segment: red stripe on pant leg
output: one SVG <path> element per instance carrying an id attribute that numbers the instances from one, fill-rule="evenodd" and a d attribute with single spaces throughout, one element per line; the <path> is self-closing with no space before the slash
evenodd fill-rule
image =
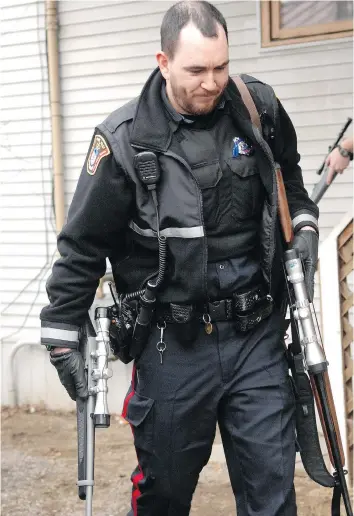
<path id="1" fill-rule="evenodd" d="M 137 489 L 133 491 L 132 496 L 132 502 L 133 514 L 134 516 L 138 516 L 138 512 L 137 501 L 138 497 L 142 494 L 141 493 L 139 489 Z"/>
<path id="2" fill-rule="evenodd" d="M 135 392 L 133 389 L 127 396 L 124 401 L 122 416 L 124 418 L 126 417 L 128 409 L 129 402 L 132 397 L 134 396 Z"/>
<path id="3" fill-rule="evenodd" d="M 132 494 L 132 504 L 133 512 L 134 516 L 138 516 L 137 507 L 137 500 L 138 498 L 141 494 L 140 490 L 138 486 L 138 482 L 144 479 L 144 475 L 142 471 L 139 472 L 133 476 L 132 475 L 132 480 L 134 488 Z M 139 463 L 138 466 L 141 471 L 141 468 L 140 464 Z"/>
<path id="4" fill-rule="evenodd" d="M 144 479 L 144 475 L 141 470 L 141 472 L 137 473 L 136 475 L 132 476 L 132 480 L 134 488 L 132 494 L 132 504 L 134 515 L 134 516 L 138 516 L 137 509 L 137 500 L 138 498 L 141 494 L 140 490 L 138 486 L 138 482 Z M 138 467 L 141 469 L 139 464 Z"/>
<path id="5" fill-rule="evenodd" d="M 133 516 L 138 516 L 138 512 L 137 501 L 138 497 L 142 495 L 138 486 L 138 482 L 144 479 L 144 474 L 138 460 L 138 467 L 141 471 L 132 476 L 131 479 L 133 484 L 132 501 Z M 122 417 L 125 418 L 127 414 L 128 406 L 130 400 L 135 393 L 136 368 L 135 363 L 132 372 L 132 378 L 131 383 L 132 391 L 129 393 L 124 402 Z M 132 425 L 130 425 L 132 433 L 134 437 L 134 429 Z"/>
<path id="6" fill-rule="evenodd" d="M 136 474 L 137 475 L 132 476 L 132 481 L 135 487 L 138 489 L 138 482 L 144 479 L 144 475 L 142 471 L 141 472 Z M 137 466 L 140 468 L 140 465 Z"/>

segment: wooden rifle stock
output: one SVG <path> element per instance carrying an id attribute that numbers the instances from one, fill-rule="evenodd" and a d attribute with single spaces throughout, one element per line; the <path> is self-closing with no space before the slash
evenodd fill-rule
<path id="1" fill-rule="evenodd" d="M 345 459 L 342 441 L 341 438 L 333 397 L 328 371 L 325 371 L 323 374 L 325 385 L 326 391 L 326 395 L 336 435 L 340 453 L 342 468 L 345 463 Z M 311 384 L 313 390 L 320 419 L 323 431 L 330 460 L 333 467 L 335 468 L 334 460 L 327 432 L 326 430 L 323 412 L 319 398 L 316 385 L 315 385 L 313 377 L 310 376 L 310 380 Z"/>
<path id="2" fill-rule="evenodd" d="M 284 240 L 285 240 L 286 244 L 290 245 L 294 237 L 291 219 L 291 217 L 287 200 L 285 186 L 283 180 L 281 171 L 280 166 L 276 163 L 276 176 L 278 196 L 278 210 L 280 222 L 282 228 Z"/>

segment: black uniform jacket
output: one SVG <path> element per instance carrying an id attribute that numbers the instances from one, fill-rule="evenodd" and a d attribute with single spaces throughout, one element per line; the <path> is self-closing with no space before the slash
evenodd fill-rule
<path id="1" fill-rule="evenodd" d="M 68 220 L 58 238 L 58 248 L 61 257 L 54 265 L 52 274 L 47 283 L 47 290 L 50 304 L 41 311 L 42 344 L 76 347 L 78 343 L 78 332 L 93 301 L 98 284 L 106 269 L 106 257 L 110 260 L 118 292 L 131 292 L 142 288 L 148 279 L 156 275 L 158 264 L 156 214 L 150 193 L 140 179 L 134 164 L 134 157 L 142 151 L 152 151 L 157 155 L 161 173 L 158 189 L 160 231 L 168 240 L 168 261 L 167 276 L 159 295 L 160 302 L 190 303 L 207 299 L 207 275 L 208 253 L 207 237 L 203 217 L 203 198 L 201 189 L 191 167 L 180 152 L 161 100 L 162 76 L 157 68 L 146 83 L 140 96 L 112 113 L 95 131 L 68 215 Z M 242 76 L 249 88 L 259 111 L 268 113 L 275 125 L 275 137 L 272 151 L 252 123 L 234 82 L 230 79 L 225 93 L 231 105 L 231 115 L 236 126 L 254 146 L 258 169 L 265 191 L 265 199 L 260 214 L 260 261 L 264 280 L 273 298 L 280 290 L 282 245 L 277 220 L 277 194 L 274 161 L 281 166 L 293 224 L 295 232 L 306 224 L 317 228 L 318 209 L 308 196 L 303 184 L 295 131 L 289 117 L 269 86 L 249 76 Z M 241 233 L 232 227 L 231 218 L 220 220 L 220 248 L 227 258 L 237 246 Z M 230 201 L 219 193 L 218 202 L 225 203 Z"/>

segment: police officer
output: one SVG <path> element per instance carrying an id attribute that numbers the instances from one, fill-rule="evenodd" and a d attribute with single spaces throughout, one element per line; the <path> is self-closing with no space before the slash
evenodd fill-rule
<path id="1" fill-rule="evenodd" d="M 304 259 L 309 293 L 312 297 L 318 242 L 317 207 L 310 201 L 303 184 L 295 132 L 289 117 L 269 86 L 253 78 L 243 75 L 263 121 L 263 136 L 253 126 L 235 83 L 229 77 L 228 29 L 221 13 L 209 2 L 181 2 L 168 9 L 161 26 L 161 50 L 157 55 L 158 68 L 150 75 L 139 97 L 110 114 L 95 130 L 64 229 L 57 240 L 61 257 L 55 264 L 47 286 L 50 304 L 42 310 L 42 343 L 51 350 L 51 359 L 72 399 L 87 396 L 81 356 L 77 350 L 80 330 L 109 257 L 118 293 L 127 293 L 144 288 L 159 269 L 157 232 L 167 240 L 167 269 L 158 292 L 151 334 L 135 362 L 132 384 L 124 403 L 123 414 L 132 426 L 139 465 L 133 473 L 132 516 L 187 516 L 200 471 L 208 462 L 218 422 L 239 516 L 292 516 L 297 513 L 293 483 L 295 458 L 294 402 L 283 344 L 284 328 L 284 277 L 281 264 L 282 246 L 277 217 L 277 199 L 274 160 L 281 165 L 297 245 Z M 153 152 L 161 174 L 157 186 L 158 211 L 139 171 L 139 161 L 143 152 Z"/>

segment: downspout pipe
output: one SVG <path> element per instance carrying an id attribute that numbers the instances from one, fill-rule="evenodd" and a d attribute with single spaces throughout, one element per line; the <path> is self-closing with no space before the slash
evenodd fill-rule
<path id="1" fill-rule="evenodd" d="M 49 86 L 52 135 L 53 178 L 54 188 L 54 200 L 56 228 L 58 234 L 64 225 L 65 215 L 64 182 L 62 151 L 61 114 L 60 91 L 59 60 L 58 33 L 58 15 L 57 8 L 58 2 L 53 0 L 45 0 L 46 14 L 46 26 L 47 48 Z"/>

